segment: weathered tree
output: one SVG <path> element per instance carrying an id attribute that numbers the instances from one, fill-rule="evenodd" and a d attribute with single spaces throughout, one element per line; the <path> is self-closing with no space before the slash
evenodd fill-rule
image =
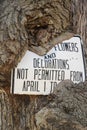
<path id="1" fill-rule="evenodd" d="M 67 130 L 71 128 L 77 130 L 84 129 L 87 125 L 86 121 L 87 119 L 84 115 L 87 113 L 86 109 L 87 107 L 86 105 L 84 105 L 87 99 L 87 95 L 78 94 L 80 90 L 80 86 L 79 84 L 76 90 L 74 87 L 68 91 L 70 86 L 74 86 L 71 82 L 69 86 L 64 88 L 65 94 L 63 99 L 60 91 L 60 98 L 54 91 L 54 94 L 47 96 L 27 96 L 11 95 L 9 91 L 10 89 L 10 81 L 11 69 L 15 67 L 28 49 L 40 55 L 46 54 L 45 53 L 56 44 L 62 42 L 62 41 L 71 37 L 75 34 L 80 34 L 84 42 L 85 51 L 85 55 L 87 55 L 86 49 L 87 47 L 86 42 L 87 44 L 87 9 L 86 11 L 87 4 L 86 0 L 17 0 L 1 0 L 0 3 L 0 88 L 1 86 L 0 93 L 0 129 L 3 130 L 59 130 L 63 130 L 63 129 Z M 77 111 L 78 105 L 81 112 L 81 116 L 79 116 L 80 112 L 76 114 L 75 111 Z M 85 93 L 87 88 L 83 87 L 81 91 Z M 40 120 L 42 115 L 46 115 L 42 122 Z M 80 117 L 84 118 L 81 123 Z M 70 106 L 71 101 L 74 105 Z M 80 101 L 77 100 L 80 95 Z M 80 107 L 82 101 L 83 107 Z M 77 94 L 75 98 L 75 90 Z M 52 116 L 48 115 L 52 112 Z M 82 83 L 81 86 L 85 86 Z M 73 94 L 71 94 L 73 90 Z M 68 96 L 65 95 L 68 94 Z M 57 116 L 54 115 L 57 114 Z M 75 109 L 74 108 L 75 105 Z"/>

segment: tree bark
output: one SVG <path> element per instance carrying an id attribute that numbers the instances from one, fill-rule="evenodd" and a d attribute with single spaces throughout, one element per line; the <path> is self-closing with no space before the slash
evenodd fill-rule
<path id="1" fill-rule="evenodd" d="M 86 92 L 86 88 L 81 89 L 80 87 L 84 86 L 84 84 L 78 85 L 77 89 L 74 88 L 74 84 L 70 83 L 65 83 L 72 87 L 72 89 L 67 92 L 69 88 L 65 87 L 63 94 L 65 93 L 63 100 L 60 91 L 60 97 L 57 97 L 59 93 L 55 93 L 55 91 L 52 95 L 44 96 L 40 96 L 10 95 L 10 85 L 11 69 L 15 67 L 22 58 L 25 53 L 28 49 L 40 55 L 44 54 L 57 43 L 61 43 L 62 41 L 71 37 L 76 34 L 80 34 L 84 42 L 85 53 L 85 57 L 87 57 L 87 12 L 86 7 L 87 9 L 87 4 L 86 0 L 18 0 L 20 1 L 14 0 L 1 0 L 0 3 L 0 88 L 1 86 L 0 93 L 0 130 L 59 130 L 69 130 L 67 129 L 83 130 L 87 129 L 87 125 L 86 121 L 87 119 L 85 116 L 87 112 L 85 103 L 87 99 Z M 75 105 L 71 106 L 71 101 Z M 80 96 L 78 90 L 81 91 Z M 68 93 L 67 99 L 65 98 Z M 81 107 L 81 101 L 83 106 Z M 79 109 L 79 112 L 75 113 Z M 81 115 L 79 117 L 80 111 Z M 49 115 L 52 113 L 52 116 Z M 71 94 L 72 92 L 73 90 L 73 94 Z M 79 106 L 80 108 L 78 108 L 78 104 Z M 73 111 L 72 113 L 72 109 L 74 109 Z M 76 98 L 75 96 L 76 91 Z M 80 97 L 80 99 L 77 98 Z M 86 87 L 86 82 L 85 85 Z M 62 107 L 62 112 L 61 110 Z M 82 123 L 81 121 L 82 118 Z"/>

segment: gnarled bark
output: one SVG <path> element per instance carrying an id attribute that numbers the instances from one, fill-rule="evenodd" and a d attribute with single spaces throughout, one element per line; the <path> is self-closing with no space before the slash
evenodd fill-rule
<path id="1" fill-rule="evenodd" d="M 21 59 L 25 53 L 27 49 L 31 50 L 38 54 L 42 55 L 47 52 L 50 48 L 56 44 L 61 42 L 64 40 L 69 38 L 75 34 L 81 35 L 84 42 L 85 52 L 87 49 L 87 26 L 87 9 L 86 11 L 87 4 L 86 0 L 17 0 L 1 0 L 0 3 L 0 88 L 1 86 L 0 93 L 0 129 L 3 130 L 57 130 L 61 130 L 65 129 L 66 130 L 70 129 L 77 130 L 86 130 L 87 126 L 86 119 L 87 121 L 86 112 L 87 114 L 86 103 L 87 99 L 86 92 L 86 83 L 80 84 L 77 86 L 71 83 L 67 83 L 67 82 L 62 85 L 63 87 L 59 87 L 59 93 L 54 91 L 54 94 L 46 96 L 30 96 L 10 95 L 9 88 L 10 90 L 10 75 L 11 69 L 15 67 Z M 86 51 L 85 56 L 87 55 Z"/>

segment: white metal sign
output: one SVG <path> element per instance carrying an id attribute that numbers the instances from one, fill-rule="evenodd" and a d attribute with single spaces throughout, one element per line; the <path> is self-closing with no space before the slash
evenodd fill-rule
<path id="1" fill-rule="evenodd" d="M 57 87 L 59 82 L 60 82 L 67 79 L 71 80 L 75 83 L 77 83 L 85 81 L 85 73 L 83 56 L 82 47 L 82 41 L 80 37 L 72 37 L 71 39 L 64 41 L 63 42 L 63 43 L 56 45 L 45 55 L 44 56 L 40 56 L 30 51 L 27 51 L 25 55 L 21 61 L 15 69 L 13 69 L 11 76 L 11 93 L 18 94 L 23 94 L 40 95 L 47 95 L 51 93 L 53 91 L 54 87 Z"/>

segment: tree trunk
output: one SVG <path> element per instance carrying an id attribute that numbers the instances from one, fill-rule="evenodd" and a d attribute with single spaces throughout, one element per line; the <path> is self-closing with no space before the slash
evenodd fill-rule
<path id="1" fill-rule="evenodd" d="M 86 11 L 87 4 L 86 0 L 18 0 L 20 1 L 14 0 L 1 0 L 0 3 L 0 130 L 64 130 L 69 130 L 67 129 L 76 130 L 87 130 L 87 119 L 86 115 L 87 111 L 87 106 L 86 104 L 87 100 L 86 91 L 87 91 L 86 87 L 86 83 L 81 84 L 76 87 L 70 82 L 65 82 L 60 85 L 58 94 L 55 90 L 52 95 L 44 96 L 40 96 L 10 95 L 10 85 L 11 69 L 15 67 L 22 58 L 25 53 L 28 49 L 40 55 L 46 54 L 45 53 L 56 44 L 62 42 L 62 41 L 71 37 L 76 34 L 80 34 L 84 42 L 85 53 L 85 57 L 87 57 L 87 26 L 87 9 Z"/>

